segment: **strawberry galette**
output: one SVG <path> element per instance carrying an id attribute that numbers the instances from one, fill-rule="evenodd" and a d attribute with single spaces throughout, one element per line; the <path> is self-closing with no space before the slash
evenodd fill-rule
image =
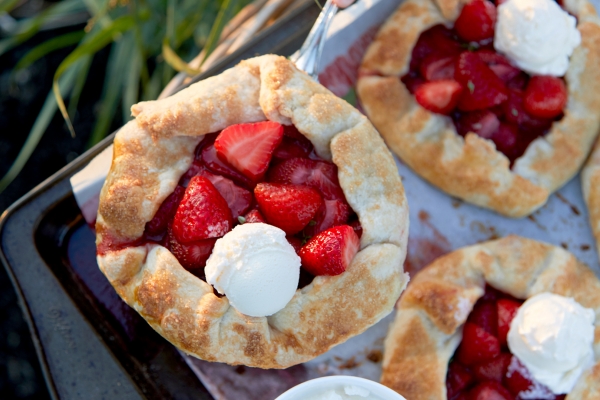
<path id="1" fill-rule="evenodd" d="M 596 248 L 600 253 L 600 142 L 596 141 L 594 148 L 581 173 L 581 183 L 584 199 L 587 205 L 591 229 L 596 241 Z"/>
<path id="2" fill-rule="evenodd" d="M 367 51 L 359 72 L 357 87 L 359 98 L 367 114 L 393 151 L 420 175 L 449 194 L 514 218 L 528 215 L 543 205 L 550 194 L 570 179 L 580 168 L 600 127 L 600 29 L 599 19 L 593 6 L 586 0 L 566 0 L 559 5 L 552 0 L 453 1 L 449 0 L 406 0 L 384 25 Z"/>
<path id="3" fill-rule="evenodd" d="M 283 57 L 263 56 L 249 60 L 163 100 L 139 103 L 131 108 L 135 119 L 123 127 L 114 138 L 114 159 L 101 195 L 96 227 L 98 264 L 122 299 L 138 311 L 156 331 L 185 352 L 206 360 L 268 368 L 282 368 L 306 361 L 361 332 L 389 313 L 408 280 L 402 270 L 408 232 L 408 211 L 402 184 L 392 157 L 380 136 L 364 116 L 306 75 Z"/>
<path id="4" fill-rule="evenodd" d="M 399 302 L 396 318 L 386 339 L 381 382 L 411 400 L 430 399 L 469 400 L 564 399 L 592 400 L 600 398 L 600 281 L 589 268 L 578 261 L 573 255 L 561 248 L 515 236 L 510 236 L 502 239 L 460 249 L 436 260 L 415 276 Z"/>

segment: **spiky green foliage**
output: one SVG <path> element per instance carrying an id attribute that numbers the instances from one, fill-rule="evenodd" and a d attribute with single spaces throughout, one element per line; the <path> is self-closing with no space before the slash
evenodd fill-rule
<path id="1" fill-rule="evenodd" d="M 88 75 L 93 56 L 107 46 L 111 46 L 106 67 L 106 72 L 99 110 L 89 144 L 94 145 L 108 134 L 113 121 L 118 116 L 128 120 L 130 106 L 141 100 L 155 99 L 177 70 L 192 72 L 183 60 L 191 60 L 203 47 L 207 56 L 214 50 L 221 32 L 226 24 L 249 0 L 63 0 L 48 8 L 38 15 L 18 21 L 10 36 L 0 39 L 0 55 L 33 37 L 45 24 L 86 11 L 91 15 L 87 25 L 83 30 L 62 35 L 46 41 L 30 50 L 15 66 L 15 70 L 25 68 L 51 52 L 76 45 L 74 49 L 61 63 L 54 74 L 53 89 L 48 95 L 23 147 L 9 170 L 0 181 L 1 193 L 19 173 L 35 149 L 57 110 L 62 113 L 71 133 L 75 134 L 70 119 L 74 112 Z M 10 11 L 18 2 L 11 0 L 0 0 L 0 13 Z"/>

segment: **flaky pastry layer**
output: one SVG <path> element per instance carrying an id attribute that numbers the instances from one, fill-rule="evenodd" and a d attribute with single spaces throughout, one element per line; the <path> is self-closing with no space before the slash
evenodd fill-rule
<path id="1" fill-rule="evenodd" d="M 565 78 L 568 89 L 568 99 L 563 118 L 553 124 L 549 133 L 531 143 L 523 156 L 516 160 L 512 169 L 506 156 L 496 150 L 493 142 L 470 133 L 464 138 L 458 135 L 449 117 L 430 112 L 419 105 L 399 78 L 408 72 L 412 50 L 422 32 L 437 24 L 452 26 L 466 0 L 406 0 L 382 27 L 363 59 L 361 70 L 366 75 L 358 79 L 357 92 L 367 114 L 393 151 L 417 173 L 449 194 L 510 217 L 522 217 L 530 214 L 545 204 L 549 195 L 568 181 L 579 169 L 587 156 L 600 127 L 600 51 L 600 21 L 593 6 L 586 0 L 564 0 L 565 8 L 578 17 L 578 28 L 583 42 L 573 53 Z"/>
<path id="2" fill-rule="evenodd" d="M 578 380 L 572 392 L 568 394 L 566 400 L 591 400 L 600 398 L 600 281 L 588 267 L 580 262 L 569 252 L 559 247 L 516 236 L 509 236 L 504 238 L 460 249 L 438 259 L 424 269 L 414 278 L 400 300 L 396 316 L 386 339 L 381 382 L 411 400 L 434 400 L 446 399 L 446 378 L 449 361 L 462 339 L 462 328 L 475 303 L 484 293 L 486 283 L 517 298 L 526 299 L 542 292 L 549 292 L 573 298 L 583 306 L 595 310 L 595 337 L 593 345 L 596 364 Z"/>
<path id="3" fill-rule="evenodd" d="M 299 70 L 285 58 L 271 55 L 247 60 L 221 74 L 198 83 L 164 100 L 139 103 L 131 108 L 135 119 L 122 128 L 116 136 L 113 165 L 102 191 L 97 222 L 97 241 L 133 242 L 142 236 L 146 223 L 151 220 L 162 202 L 175 188 L 180 177 L 192 164 L 195 148 L 205 134 L 218 131 L 233 124 L 269 120 L 293 125 L 313 143 L 317 154 L 337 164 L 339 181 L 349 203 L 358 215 L 363 231 L 360 250 L 348 269 L 341 275 L 316 277 L 311 284 L 298 291 L 284 309 L 269 317 L 248 317 L 231 307 L 226 297 L 218 298 L 210 285 L 186 271 L 165 247 L 151 244 L 110 251 L 98 256 L 99 266 L 123 300 L 138 311 L 157 332 L 185 352 L 205 360 L 267 368 L 283 368 L 309 360 L 366 329 L 391 312 L 408 279 L 402 268 L 405 257 L 408 231 L 408 209 L 403 187 L 392 156 L 377 132 L 364 116 Z"/>

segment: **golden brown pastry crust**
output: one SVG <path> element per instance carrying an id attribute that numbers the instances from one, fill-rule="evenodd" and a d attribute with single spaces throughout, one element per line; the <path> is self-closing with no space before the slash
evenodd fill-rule
<path id="1" fill-rule="evenodd" d="M 592 152 L 581 173 L 581 181 L 583 196 L 587 206 L 591 228 L 596 241 L 596 248 L 600 253 L 600 142 L 597 141 Z"/>
<path id="2" fill-rule="evenodd" d="M 158 245 L 146 245 L 110 251 L 98 256 L 99 266 L 121 297 L 141 314 L 155 330 L 183 351 L 206 360 L 268 368 L 283 368 L 309 360 L 368 328 L 390 312 L 409 278 L 402 271 L 408 232 L 408 210 L 403 188 L 394 160 L 377 132 L 365 117 L 348 104 L 311 79 L 283 57 L 263 56 L 245 61 L 222 74 L 198 83 L 168 99 L 137 104 L 131 108 L 136 119 L 128 123 L 116 136 L 113 165 L 102 191 L 97 222 L 97 244 L 107 240 L 127 243 L 138 239 L 164 199 L 173 191 L 180 177 L 191 166 L 195 147 L 204 135 L 237 123 L 269 119 L 286 124 L 292 123 L 313 143 L 318 154 L 337 165 L 340 184 L 350 205 L 357 213 L 362 226 L 361 249 L 345 273 L 334 277 L 322 276 L 297 292 L 284 309 L 269 317 L 248 317 L 231 307 L 226 297 L 216 297 L 210 285 L 187 272 L 167 249 Z"/>
<path id="3" fill-rule="evenodd" d="M 422 0 L 406 0 L 382 27 L 363 59 L 361 70 L 368 75 L 360 77 L 357 84 L 357 92 L 367 114 L 393 151 L 421 176 L 451 195 L 511 217 L 520 217 L 530 214 L 544 204 L 550 194 L 569 180 L 579 169 L 589 151 L 600 126 L 600 69 L 600 23 L 593 6 L 586 0 L 566 0 L 565 9 L 578 16 L 578 28 L 582 37 L 582 43 L 573 53 L 566 76 L 569 96 L 564 118 L 554 124 L 546 136 L 536 139 L 510 169 L 508 159 L 495 149 L 494 143 L 470 133 L 464 138 L 459 136 L 449 118 L 426 110 L 418 104 L 398 78 L 408 72 L 411 52 L 421 32 L 437 24 L 452 24 L 466 0 Z"/>
<path id="4" fill-rule="evenodd" d="M 594 349 L 596 365 L 584 373 L 567 399 L 591 400 L 600 398 L 600 281 L 589 268 L 564 249 L 518 236 L 509 236 L 504 238 L 460 249 L 438 259 L 424 269 L 413 279 L 399 302 L 397 314 L 386 339 L 381 382 L 411 400 L 434 400 L 446 399 L 446 387 L 445 382 L 449 360 L 462 339 L 462 327 L 478 298 L 483 295 L 486 283 L 517 298 L 525 299 L 542 292 L 550 292 L 573 298 L 585 307 L 593 309 L 596 315 Z"/>

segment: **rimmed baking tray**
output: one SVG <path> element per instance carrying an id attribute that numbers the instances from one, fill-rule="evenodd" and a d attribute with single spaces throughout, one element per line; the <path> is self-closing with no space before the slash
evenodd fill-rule
<path id="1" fill-rule="evenodd" d="M 97 267 L 95 259 L 95 236 L 92 229 L 86 225 L 73 196 L 69 179 L 112 142 L 113 134 L 39 185 L 4 212 L 0 220 L 0 257 L 6 268 L 19 297 L 21 306 L 27 319 L 50 393 L 53 398 L 120 399 L 133 399 L 140 398 L 213 399 L 190 369 L 176 349 L 154 332 L 138 314 L 120 301 Z M 251 42 L 193 81 L 200 80 L 219 73 L 244 59 L 262 54 L 273 53 L 287 56 L 300 47 L 320 11 L 315 1 L 308 1 L 256 37 Z"/>

